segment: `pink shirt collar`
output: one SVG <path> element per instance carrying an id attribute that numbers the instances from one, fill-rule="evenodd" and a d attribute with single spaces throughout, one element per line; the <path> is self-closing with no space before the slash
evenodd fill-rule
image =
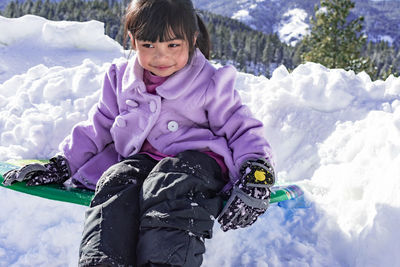
<path id="1" fill-rule="evenodd" d="M 153 74 L 149 71 L 148 70 L 144 70 L 143 80 L 145 84 L 147 92 L 151 93 L 152 94 L 157 94 L 156 89 L 159 86 L 163 83 L 169 78 L 167 77 L 163 77 L 157 76 Z"/>

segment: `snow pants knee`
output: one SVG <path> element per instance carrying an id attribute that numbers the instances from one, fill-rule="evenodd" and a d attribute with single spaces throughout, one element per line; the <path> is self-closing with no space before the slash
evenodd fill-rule
<path id="1" fill-rule="evenodd" d="M 185 151 L 174 157 L 164 159 L 158 162 L 145 155 L 136 155 L 113 166 L 103 174 L 97 185 L 95 196 L 87 212 L 80 250 L 80 266 L 92 266 L 98 264 L 102 264 L 110 266 L 200 266 L 202 262 L 202 256 L 205 252 L 204 239 L 211 238 L 214 219 L 220 212 L 223 204 L 222 198 L 217 195 L 224 185 L 220 168 L 214 159 L 203 153 L 194 151 Z"/>

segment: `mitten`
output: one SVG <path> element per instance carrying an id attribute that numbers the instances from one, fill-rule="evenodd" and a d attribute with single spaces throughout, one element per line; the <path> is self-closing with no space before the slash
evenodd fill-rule
<path id="1" fill-rule="evenodd" d="M 270 194 L 271 193 L 270 188 L 275 182 L 275 175 L 272 167 L 267 160 L 263 159 L 245 161 L 240 170 L 242 177 L 236 185 L 230 191 L 228 200 L 223 210 L 219 216 L 218 221 L 221 225 L 221 230 L 226 231 L 232 229 L 243 228 L 253 224 L 261 214 L 265 212 L 269 206 Z"/>
<path id="2" fill-rule="evenodd" d="M 27 181 L 26 185 L 30 186 L 37 185 L 41 185 L 45 184 L 54 183 L 60 184 L 66 181 L 70 176 L 70 169 L 67 161 L 64 156 L 58 155 L 58 156 L 51 158 L 48 163 L 44 164 L 44 165 L 36 163 L 26 165 L 19 169 L 10 170 L 3 175 L 4 179 L 3 184 L 8 186 L 15 182 Z"/>

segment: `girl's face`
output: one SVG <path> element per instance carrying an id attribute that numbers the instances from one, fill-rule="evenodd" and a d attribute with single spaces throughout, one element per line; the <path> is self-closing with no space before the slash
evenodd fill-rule
<path id="1" fill-rule="evenodd" d="M 151 72 L 155 75 L 162 77 L 166 77 L 171 75 L 186 66 L 189 58 L 189 52 L 188 41 L 180 39 L 175 39 L 163 42 L 153 42 L 145 41 L 134 39 L 133 43 L 133 47 L 136 52 L 140 65 L 145 69 Z"/>

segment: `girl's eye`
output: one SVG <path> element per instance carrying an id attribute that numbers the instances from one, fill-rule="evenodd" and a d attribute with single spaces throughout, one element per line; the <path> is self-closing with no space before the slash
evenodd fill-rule
<path id="1" fill-rule="evenodd" d="M 179 44 L 169 44 L 169 47 L 173 48 L 178 47 L 181 45 Z"/>
<path id="2" fill-rule="evenodd" d="M 152 48 L 155 47 L 151 44 L 143 44 L 142 46 L 146 48 Z"/>

